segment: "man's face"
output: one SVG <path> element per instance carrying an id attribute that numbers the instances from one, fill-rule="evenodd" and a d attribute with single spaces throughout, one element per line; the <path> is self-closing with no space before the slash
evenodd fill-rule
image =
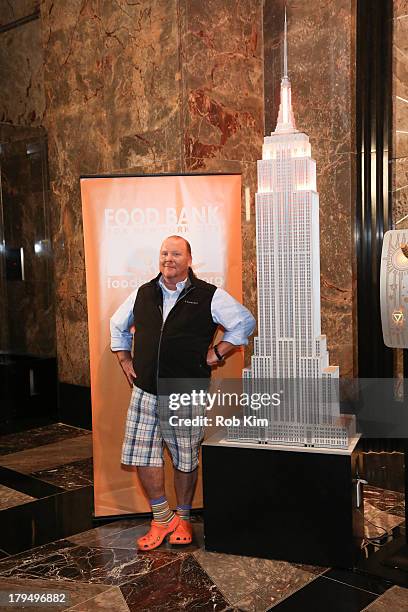
<path id="1" fill-rule="evenodd" d="M 188 276 L 188 269 L 192 262 L 191 257 L 188 252 L 186 243 L 183 239 L 169 238 L 164 241 L 160 249 L 159 268 L 164 280 L 172 284 L 182 281 Z"/>

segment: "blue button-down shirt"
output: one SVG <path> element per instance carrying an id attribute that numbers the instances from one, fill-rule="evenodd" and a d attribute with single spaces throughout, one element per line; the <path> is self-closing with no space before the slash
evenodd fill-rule
<path id="1" fill-rule="evenodd" d="M 255 319 L 246 307 L 242 305 L 223 289 L 217 288 L 213 296 L 211 304 L 211 313 L 214 322 L 222 326 L 225 330 L 222 340 L 238 346 L 248 344 L 248 337 L 253 333 L 255 326 Z M 111 351 L 131 351 L 133 338 L 130 329 L 134 323 L 133 309 L 137 293 L 136 288 L 119 307 L 110 319 Z M 177 283 L 175 291 L 167 289 L 160 277 L 159 284 L 163 293 L 163 320 L 165 321 L 169 313 L 175 304 L 188 279 Z"/>

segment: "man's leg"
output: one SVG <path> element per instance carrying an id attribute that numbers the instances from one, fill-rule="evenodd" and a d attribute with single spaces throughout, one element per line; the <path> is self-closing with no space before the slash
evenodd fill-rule
<path id="1" fill-rule="evenodd" d="M 157 402 L 156 396 L 134 387 L 128 412 L 125 436 L 122 451 L 122 463 L 137 466 L 137 470 L 140 481 L 149 499 L 153 514 L 154 520 L 149 531 L 137 541 L 138 548 L 144 550 L 150 550 L 160 545 L 166 535 L 175 530 L 180 520 L 169 507 L 165 494 L 164 481 L 163 452 L 163 440 L 160 430 L 156 408 Z"/>
<path id="2" fill-rule="evenodd" d="M 177 469 L 174 469 L 174 482 L 176 493 L 178 506 L 183 506 L 187 505 L 191 506 L 192 501 L 194 494 L 196 486 L 198 473 L 198 468 L 197 468 L 191 472 L 183 472 Z"/>
<path id="3" fill-rule="evenodd" d="M 164 473 L 164 467 L 148 466 L 144 467 L 138 466 L 137 472 L 142 485 L 149 499 L 152 500 L 165 496 Z"/>

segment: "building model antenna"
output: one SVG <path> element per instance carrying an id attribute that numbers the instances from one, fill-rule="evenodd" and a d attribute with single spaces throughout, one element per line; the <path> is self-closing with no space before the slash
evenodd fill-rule
<path id="1" fill-rule="evenodd" d="M 287 19 L 286 4 L 285 6 L 285 10 L 284 31 L 284 61 L 283 74 L 283 78 L 288 78 L 288 65 L 287 44 Z"/>

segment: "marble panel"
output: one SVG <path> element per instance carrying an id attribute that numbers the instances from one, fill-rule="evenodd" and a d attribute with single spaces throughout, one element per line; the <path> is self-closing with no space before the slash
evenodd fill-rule
<path id="1" fill-rule="evenodd" d="M 32 14 L 39 9 L 40 0 L 0 0 L 0 26 L 2 26 Z"/>
<path id="2" fill-rule="evenodd" d="M 405 504 L 406 503 L 402 502 L 388 509 L 388 513 L 403 518 L 405 521 Z"/>
<path id="3" fill-rule="evenodd" d="M 43 73 L 43 48 L 41 42 L 41 23 L 40 18 L 20 26 L 2 34 L 2 50 L 0 54 L 0 79 L 2 83 L 7 83 L 7 87 L 2 87 L 0 98 L 0 121 L 23 125 L 41 125 L 45 110 L 45 99 Z M 1 21 L 4 21 L 4 17 L 0 17 Z"/>
<path id="4" fill-rule="evenodd" d="M 7 487 L 3 485 L 0 485 L 0 510 L 11 507 L 35 500 L 35 498 L 15 490 Z"/>
<path id="5" fill-rule="evenodd" d="M 366 538 L 381 538 L 392 532 L 397 527 L 401 525 L 404 521 L 404 517 L 392 514 L 378 509 L 367 502 L 364 503 L 364 533 Z"/>
<path id="6" fill-rule="evenodd" d="M 393 0 L 393 17 L 396 18 L 404 17 L 408 17 L 408 0 Z"/>
<path id="7" fill-rule="evenodd" d="M 104 127 L 104 121 L 97 102 L 88 103 L 87 108 L 90 113 L 62 115 L 57 116 L 53 125 L 49 127 L 50 163 L 53 247 L 55 263 L 56 329 L 58 352 L 59 379 L 63 382 L 85 385 L 89 385 L 89 357 L 84 253 L 79 178 L 80 174 L 97 173 L 107 166 Z"/>
<path id="8" fill-rule="evenodd" d="M 403 218 L 408 216 L 408 157 L 404 157 L 402 158 L 394 159 L 392 163 L 393 185 L 393 193 L 392 210 L 393 222 L 395 225 L 398 221 L 397 229 L 408 229 L 408 218 Z"/>
<path id="9" fill-rule="evenodd" d="M 352 223 L 354 213 L 352 204 L 353 198 L 355 155 L 333 155 L 326 157 L 313 153 L 313 148 L 311 154 L 317 158 L 317 186 L 320 196 L 320 235 L 321 301 L 322 333 L 327 335 L 327 340 L 331 365 L 339 365 L 341 376 L 349 377 L 353 376 L 355 365 L 353 357 L 353 346 L 355 341 L 353 325 L 353 301 L 355 297 L 354 274 L 354 253 Z"/>
<path id="10" fill-rule="evenodd" d="M 19 552 L 18 554 L 14 554 L 6 560 L 2 560 L 0 563 L 0 576 L 3 577 L 4 573 L 16 568 L 16 567 L 25 568 L 33 559 L 37 559 L 39 561 L 48 557 L 49 556 L 54 554 L 59 551 L 64 551 L 70 547 L 74 547 L 76 545 L 64 539 L 60 539 L 60 540 L 38 546 L 37 546 L 29 551 Z M 9 561 L 13 559 L 11 563 Z"/>
<path id="11" fill-rule="evenodd" d="M 102 0 L 98 8 L 102 28 L 103 52 L 104 103 L 107 110 L 108 141 L 113 153 L 113 168 L 141 165 L 143 167 L 172 160 L 181 168 L 182 138 L 180 127 L 180 69 L 178 3 L 174 0 L 159 0 L 153 3 L 114 3 Z"/>
<path id="12" fill-rule="evenodd" d="M 271 608 L 268 603 L 260 597 L 260 595 L 256 591 L 247 595 L 238 602 L 234 604 L 234 610 L 238 610 L 240 612 L 265 612 Z"/>
<path id="13" fill-rule="evenodd" d="M 385 511 L 389 511 L 390 509 L 404 501 L 404 493 L 393 491 L 385 490 L 377 487 L 373 487 L 369 485 L 364 485 L 364 504 L 366 502 L 378 510 Z"/>
<path id="14" fill-rule="evenodd" d="M 0 436 L 0 455 L 2 455 L 29 449 L 41 445 L 58 442 L 62 440 L 84 435 L 89 435 L 89 431 L 61 423 L 54 423 L 45 426 L 5 435 Z"/>
<path id="15" fill-rule="evenodd" d="M 93 483 L 93 463 L 92 458 L 87 458 L 82 460 L 64 464 L 59 466 L 30 473 L 32 476 L 41 480 L 55 485 L 67 490 L 68 489 L 74 489 L 94 484 Z"/>
<path id="16" fill-rule="evenodd" d="M 99 594 L 109 591 L 113 588 L 107 585 L 74 583 L 66 581 L 61 586 L 61 582 L 57 580 L 47 580 L 19 578 L 6 578 L 0 577 L 0 590 L 8 592 L 25 592 L 46 593 L 52 590 L 66 592 L 67 604 L 62 606 L 58 605 L 55 609 L 60 610 L 65 610 L 82 603 Z M 46 606 L 36 605 L 34 609 L 38 612 L 50 612 L 50 603 Z M 11 608 L 19 610 L 24 609 L 30 609 L 27 605 L 21 606 L 17 603 Z"/>
<path id="17" fill-rule="evenodd" d="M 219 170 L 223 170 L 223 160 L 254 161 L 259 158 L 263 134 L 263 72 L 262 3 L 249 0 L 211 0 L 205 3 L 191 3 L 187 1 L 181 3 L 181 28 L 183 108 L 183 131 L 186 169 L 194 171 L 203 169 L 203 158 L 216 158 L 219 162 Z"/>
<path id="18" fill-rule="evenodd" d="M 72 2 L 67 5 L 45 1 L 41 4 L 45 63 L 44 73 L 47 108 L 44 123 L 48 133 L 49 149 L 50 195 L 52 209 L 51 221 L 55 258 L 56 322 L 59 368 L 60 381 L 89 385 L 89 367 L 85 281 L 85 272 L 79 175 L 87 173 L 98 173 L 110 167 L 111 153 L 106 141 L 106 112 L 103 103 L 103 77 L 102 72 L 103 42 L 97 2 Z M 59 78 L 63 70 L 65 79 Z"/>
<path id="19" fill-rule="evenodd" d="M 245 598 L 255 591 L 270 606 L 274 605 L 281 599 L 313 580 L 316 575 L 285 562 L 209 552 L 200 550 L 193 554 L 200 564 L 228 599 L 233 603 Z"/>
<path id="20" fill-rule="evenodd" d="M 50 171 L 53 208 L 53 229 L 56 263 L 57 325 L 59 372 L 61 381 L 77 384 L 89 385 L 89 368 L 86 301 L 81 208 L 78 180 L 79 174 L 111 172 L 141 164 L 143 171 L 180 157 L 180 128 L 178 120 L 178 57 L 176 2 L 164 0 L 158 2 L 127 4 L 102 1 L 82 3 L 74 1 L 65 6 L 46 0 L 42 5 L 45 57 L 45 85 L 47 100 L 46 124 L 50 141 Z M 61 69 L 66 76 L 60 80 Z M 150 146 L 151 155 L 145 155 Z M 181 169 L 178 161 L 175 170 Z"/>
<path id="21" fill-rule="evenodd" d="M 146 525 L 150 522 L 150 519 L 143 517 L 144 518 L 125 519 L 111 522 L 74 535 L 67 538 L 69 541 L 79 545 L 83 545 L 93 547 L 104 547 L 107 541 L 118 535 L 120 532 L 129 530 L 141 524 Z"/>
<path id="22" fill-rule="evenodd" d="M 393 38 L 393 110 L 394 135 L 393 152 L 393 157 L 398 158 L 408 157 L 408 41 L 408 13 L 406 16 L 394 19 Z"/>
<path id="23" fill-rule="evenodd" d="M 219 611 L 231 608 L 219 589 L 203 570 L 192 555 L 188 555 L 128 583 L 121 586 L 122 593 L 131 612 L 138 612 L 156 610 L 171 611 L 176 610 L 188 610 Z"/>
<path id="24" fill-rule="evenodd" d="M 91 584 L 120 585 L 134 580 L 142 574 L 150 572 L 175 561 L 175 556 L 169 553 L 157 551 L 153 554 L 137 553 L 133 550 L 108 548 L 95 548 L 75 545 L 65 540 L 61 540 L 0 561 L 0 577 L 15 577 L 28 579 L 59 580 L 60 582 L 73 581 Z"/>
<path id="25" fill-rule="evenodd" d="M 129 612 L 129 607 L 128 607 L 121 591 L 119 587 L 112 587 L 104 592 L 103 595 L 98 595 L 69 608 L 68 610 L 86 612 L 96 612 L 99 610 L 105 610 L 119 612 Z"/>
<path id="26" fill-rule="evenodd" d="M 88 458 L 92 456 L 92 434 L 87 434 L 78 437 L 25 450 L 0 457 L 0 465 L 26 474 L 30 474 L 36 471 L 43 470 L 62 465 L 77 460 Z"/>
<path id="27" fill-rule="evenodd" d="M 408 608 L 408 589 L 398 586 L 394 586 L 385 593 L 362 610 L 369 612 L 405 612 Z"/>

